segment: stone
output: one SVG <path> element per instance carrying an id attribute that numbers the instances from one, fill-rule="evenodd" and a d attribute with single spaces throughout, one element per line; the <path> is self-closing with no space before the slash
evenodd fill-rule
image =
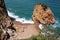
<path id="1" fill-rule="evenodd" d="M 33 12 L 32 18 L 34 22 L 44 24 L 54 24 L 55 23 L 55 19 L 53 13 L 49 7 L 47 5 L 46 7 L 42 6 L 44 4 L 38 4 L 40 5 L 36 5 Z"/>

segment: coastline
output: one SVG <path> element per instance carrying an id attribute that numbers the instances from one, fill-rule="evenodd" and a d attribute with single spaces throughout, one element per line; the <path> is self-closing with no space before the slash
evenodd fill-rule
<path id="1" fill-rule="evenodd" d="M 15 35 L 15 36 L 9 39 L 13 39 L 14 40 L 16 37 L 17 39 L 26 39 L 32 37 L 33 34 L 35 36 L 39 35 L 41 31 L 38 26 L 38 24 L 35 24 L 35 23 L 34 24 L 31 24 L 31 23 L 21 23 L 21 22 L 15 21 L 16 20 L 12 21 L 13 22 L 13 28 L 15 28 L 16 29 L 16 32 L 14 33 Z M 14 19 L 14 18 L 13 18 Z M 12 20 L 12 19 L 11 20 Z"/>
<path id="2" fill-rule="evenodd" d="M 19 19 L 19 21 L 16 21 L 16 20 L 18 17 L 14 15 L 10 14 L 8 14 L 11 20 L 12 20 L 13 26 L 13 28 L 17 31 L 14 32 L 14 36 L 9 39 L 11 40 L 11 39 L 15 40 L 15 38 L 18 39 L 26 39 L 32 37 L 34 35 L 35 36 L 39 35 L 41 31 L 39 27 L 39 24 L 34 23 L 32 20 L 28 20 L 28 22 L 26 19 L 26 23 L 25 21 L 24 23 L 25 19 L 23 20 Z M 9 12 L 8 11 L 8 13 L 9 13 Z M 15 17 L 15 18 L 14 19 L 14 17 Z M 9 29 L 9 31 L 10 31 L 10 30 Z"/>

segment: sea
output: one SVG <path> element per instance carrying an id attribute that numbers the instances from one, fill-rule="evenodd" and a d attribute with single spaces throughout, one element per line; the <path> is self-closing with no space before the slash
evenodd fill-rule
<path id="1" fill-rule="evenodd" d="M 57 29 L 58 32 L 60 29 L 60 0 L 5 0 L 5 4 L 7 9 L 8 15 L 16 19 L 16 21 L 18 21 L 24 23 L 34 23 L 32 20 L 32 16 L 35 5 L 39 4 L 40 3 L 44 3 L 48 6 L 49 6 L 52 11 L 54 14 L 54 16 L 56 20 L 55 24 L 52 26 Z"/>

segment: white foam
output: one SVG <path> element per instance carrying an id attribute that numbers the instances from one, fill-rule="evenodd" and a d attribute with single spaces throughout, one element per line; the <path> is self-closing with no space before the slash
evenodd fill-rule
<path id="1" fill-rule="evenodd" d="M 8 15 L 11 17 L 15 18 L 16 21 L 23 23 L 29 23 L 34 24 L 34 23 L 31 19 L 29 20 L 24 19 L 26 18 L 21 18 L 13 13 L 14 12 L 9 12 L 8 10 Z M 42 24 L 39 24 L 39 27 L 42 31 L 43 27 Z"/>
<path id="2" fill-rule="evenodd" d="M 44 28 L 42 24 L 39 24 L 39 28 L 42 30 Z"/>
<path id="3" fill-rule="evenodd" d="M 59 27 L 60 24 L 58 19 L 57 19 L 54 25 L 52 25 L 54 28 Z"/>
<path id="4" fill-rule="evenodd" d="M 8 15 L 11 17 L 15 18 L 17 22 L 18 21 L 24 23 L 33 23 L 31 24 L 35 23 L 30 19 L 31 20 L 26 20 L 25 18 L 21 18 L 13 13 L 14 12 L 9 12 L 8 10 Z"/>
<path id="5" fill-rule="evenodd" d="M 18 21 L 24 23 L 29 23 L 34 24 L 34 23 L 31 19 L 29 20 L 24 19 L 26 18 L 21 18 L 13 13 L 14 12 L 9 12 L 8 10 L 8 15 L 11 17 L 15 18 L 17 22 Z M 59 25 L 56 25 L 60 23 L 59 22 L 57 19 L 56 22 L 53 26 L 55 28 Z M 39 26 L 40 29 L 43 29 L 43 27 L 41 23 Z"/>

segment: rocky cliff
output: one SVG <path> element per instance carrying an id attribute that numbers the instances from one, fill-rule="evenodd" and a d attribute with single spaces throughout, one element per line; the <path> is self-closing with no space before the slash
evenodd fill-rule
<path id="1" fill-rule="evenodd" d="M 33 35 L 37 36 L 38 35 L 39 35 L 41 31 L 38 26 L 39 26 L 39 23 L 44 24 L 53 24 L 55 21 L 54 16 L 52 12 L 49 7 L 46 6 L 41 4 L 35 6 L 32 19 L 33 19 L 34 23 L 35 24 L 25 24 L 27 23 L 23 24 L 20 22 L 20 23 L 14 20 L 13 21 L 11 17 L 9 17 L 9 16 L 6 9 L 5 5 L 4 0 L 0 0 L 0 40 L 9 40 L 7 39 L 11 40 L 15 40 L 19 39 L 17 40 L 24 39 L 31 37 Z"/>
<path id="2" fill-rule="evenodd" d="M 36 5 L 34 9 L 32 17 L 34 22 L 44 24 L 54 24 L 55 23 L 55 19 L 53 13 L 49 7 L 43 3 L 39 3 L 41 4 Z"/>
<path id="3" fill-rule="evenodd" d="M 5 6 L 4 0 L 0 0 L 0 32 L 1 34 L 0 34 L 0 40 L 4 40 L 7 37 L 7 31 L 9 26 L 10 27 L 12 23 L 12 22 L 9 16 L 8 15 L 6 8 Z M 2 32 L 2 33 L 1 32 Z"/>
<path id="4" fill-rule="evenodd" d="M 11 40 L 15 40 L 19 39 L 17 40 L 21 39 L 25 39 L 31 37 L 33 35 L 38 35 L 40 33 L 40 29 L 36 26 L 39 26 L 35 24 L 23 24 L 18 22 L 14 20 L 11 20 L 14 18 L 9 17 L 9 16 L 6 9 L 5 5 L 4 0 L 0 0 L 0 40 L 9 40 L 7 39 Z M 33 31 L 32 32 L 32 30 L 33 30 Z M 34 32 L 35 32 L 35 33 L 34 34 Z"/>

